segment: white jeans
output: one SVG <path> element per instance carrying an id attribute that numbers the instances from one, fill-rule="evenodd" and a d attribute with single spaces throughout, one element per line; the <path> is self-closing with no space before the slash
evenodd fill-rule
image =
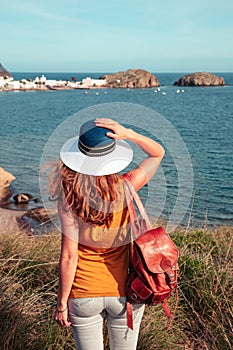
<path id="1" fill-rule="evenodd" d="M 69 299 L 68 303 L 69 313 L 69 318 L 72 323 L 72 328 L 77 350 L 103 350 L 103 320 L 105 315 L 106 315 L 110 345 L 111 350 L 136 350 L 140 324 L 144 310 L 144 305 L 134 304 L 133 307 L 133 320 L 134 330 L 129 329 L 127 326 L 127 317 L 125 305 L 126 299 L 125 297 L 96 297 L 94 298 L 85 298 Z"/>

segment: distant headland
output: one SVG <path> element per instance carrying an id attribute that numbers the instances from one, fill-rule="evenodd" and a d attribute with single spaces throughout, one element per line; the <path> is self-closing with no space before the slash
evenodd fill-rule
<path id="1" fill-rule="evenodd" d="M 128 70 L 101 76 L 97 79 L 92 79 L 91 77 L 87 77 L 78 82 L 75 77 L 71 77 L 71 80 L 55 80 L 47 79 L 45 75 L 37 76 L 33 79 L 28 79 L 14 80 L 10 72 L 7 71 L 0 62 L 0 91 L 15 91 L 38 90 L 62 90 L 85 89 L 114 88 L 126 88 L 130 89 L 141 88 L 151 88 L 160 86 L 160 84 L 157 77 L 148 71 L 141 69 L 128 69 Z M 186 75 L 177 80 L 173 85 L 178 86 L 221 86 L 225 85 L 224 78 L 205 72 L 199 72 Z"/>

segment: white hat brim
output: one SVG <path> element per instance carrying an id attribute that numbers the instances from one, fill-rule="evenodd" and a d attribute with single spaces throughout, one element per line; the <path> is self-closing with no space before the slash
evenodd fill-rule
<path id="1" fill-rule="evenodd" d="M 75 171 L 84 174 L 89 175 L 100 176 L 118 173 L 129 165 L 133 159 L 133 150 L 131 146 L 126 141 L 120 140 L 116 140 L 115 149 L 110 153 L 106 155 L 102 156 L 95 157 L 86 155 L 81 152 L 78 147 L 78 143 L 79 137 L 73 137 L 66 142 L 62 147 L 60 153 L 60 157 L 62 161 L 66 166 Z"/>

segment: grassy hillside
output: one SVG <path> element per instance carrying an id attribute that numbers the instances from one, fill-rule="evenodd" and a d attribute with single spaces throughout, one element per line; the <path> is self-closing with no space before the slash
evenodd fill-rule
<path id="1" fill-rule="evenodd" d="M 175 318 L 171 329 L 166 329 L 167 322 L 160 305 L 146 308 L 142 323 L 138 346 L 138 349 L 157 350 L 183 349 L 198 350 L 222 350 L 233 349 L 233 312 L 232 308 L 233 292 L 233 253 L 232 248 L 233 228 L 222 227 L 208 230 L 197 229 L 188 231 L 178 230 L 173 234 L 173 238 L 180 249 L 180 260 L 179 303 Z M 59 233 L 55 232 L 47 236 L 35 237 L 28 237 L 21 233 L 14 234 L 0 233 L 0 327 L 1 331 L 0 350 L 42 350 L 75 349 L 70 329 L 61 329 L 53 320 L 53 311 L 56 301 L 58 266 L 60 239 Z M 106 349 L 108 348 L 107 334 L 105 337 Z M 171 298 L 171 304 L 174 304 L 174 298 Z"/>

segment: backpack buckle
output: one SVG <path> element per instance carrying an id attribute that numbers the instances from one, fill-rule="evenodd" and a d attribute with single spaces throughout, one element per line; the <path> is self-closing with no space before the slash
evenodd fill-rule
<path id="1" fill-rule="evenodd" d="M 137 297 L 136 293 L 132 293 L 130 296 L 130 298 L 134 301 L 136 301 L 138 297 Z"/>

